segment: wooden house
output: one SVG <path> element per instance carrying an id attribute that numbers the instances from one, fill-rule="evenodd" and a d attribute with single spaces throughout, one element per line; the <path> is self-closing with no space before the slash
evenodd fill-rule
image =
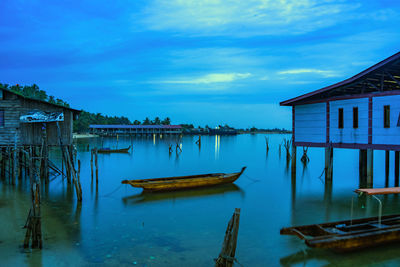
<path id="1" fill-rule="evenodd" d="M 295 152 L 296 146 L 317 147 L 326 147 L 326 157 L 333 157 L 332 148 L 343 148 L 360 149 L 360 167 L 366 167 L 367 176 L 370 176 L 372 184 L 372 168 L 373 150 L 386 150 L 387 163 L 389 159 L 389 150 L 395 151 L 396 162 L 396 170 L 395 179 L 397 186 L 399 173 L 398 167 L 400 146 L 400 52 L 399 52 L 348 79 L 309 93 L 281 102 L 280 106 L 292 106 L 293 147 Z M 330 164 L 331 159 L 326 159 L 326 169 Z"/>
<path id="2" fill-rule="evenodd" d="M 26 97 L 5 89 L 0 89 L 0 146 L 9 146 L 15 144 L 25 146 L 29 145 L 36 146 L 42 145 L 43 139 L 43 131 L 45 129 L 47 145 L 52 146 L 59 145 L 59 139 L 56 120 L 58 123 L 60 128 L 60 134 L 64 145 L 72 145 L 72 139 L 73 121 L 77 118 L 80 112 L 79 110 L 73 109 L 43 101 Z M 35 113 L 49 114 L 54 113 L 61 114 L 61 119 L 55 120 L 29 121 L 30 116 Z M 22 120 L 25 116 L 28 120 Z"/>

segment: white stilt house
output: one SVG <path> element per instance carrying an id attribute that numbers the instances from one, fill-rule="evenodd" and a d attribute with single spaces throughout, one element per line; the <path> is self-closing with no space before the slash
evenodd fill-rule
<path id="1" fill-rule="evenodd" d="M 390 150 L 395 151 L 395 183 L 398 187 L 399 167 L 400 136 L 400 52 L 399 52 L 352 77 L 340 82 L 306 94 L 281 102 L 281 106 L 292 106 L 293 128 L 293 147 L 295 152 L 296 146 L 319 147 L 325 147 L 327 152 L 325 156 L 332 157 L 332 148 L 345 148 L 360 149 L 360 174 L 367 176 L 367 185 L 372 185 L 372 160 L 373 150 L 386 150 L 386 161 L 388 166 Z M 326 170 L 332 170 L 331 159 L 326 159 Z"/>

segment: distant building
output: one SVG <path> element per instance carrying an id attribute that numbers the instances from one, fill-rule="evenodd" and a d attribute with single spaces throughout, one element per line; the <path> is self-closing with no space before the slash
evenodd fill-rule
<path id="1" fill-rule="evenodd" d="M 293 142 L 294 148 L 298 146 L 336 148 L 345 148 L 360 149 L 360 166 L 365 164 L 364 160 L 368 161 L 370 175 L 372 176 L 372 150 L 396 150 L 396 182 L 398 186 L 398 160 L 400 148 L 400 52 L 399 52 L 352 77 L 340 82 L 306 94 L 281 102 L 281 106 L 292 106 L 293 130 Z M 389 157 L 389 151 L 386 156 Z"/>
<path id="2" fill-rule="evenodd" d="M 101 135 L 114 135 L 118 134 L 125 135 L 142 135 L 163 134 L 169 134 L 173 135 L 182 134 L 182 127 L 179 125 L 91 125 L 89 126 L 91 133 Z"/>

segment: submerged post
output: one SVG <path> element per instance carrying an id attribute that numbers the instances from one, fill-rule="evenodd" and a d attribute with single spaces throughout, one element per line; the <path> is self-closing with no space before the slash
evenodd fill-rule
<path id="1" fill-rule="evenodd" d="M 389 185 L 389 175 L 390 159 L 390 152 L 391 151 L 387 150 L 385 152 L 385 187 L 388 187 Z"/>
<path id="2" fill-rule="evenodd" d="M 292 142 L 292 146 L 291 163 L 291 170 L 292 174 L 295 173 L 296 173 L 296 160 L 297 152 L 297 148 L 294 143 L 295 142 Z"/>
<path id="3" fill-rule="evenodd" d="M 229 267 L 233 266 L 234 261 L 238 261 L 235 258 L 235 254 L 236 250 L 238 233 L 240 216 L 240 209 L 235 207 L 235 211 L 231 219 L 228 224 L 223 244 L 222 249 L 217 259 L 215 259 L 215 267 Z"/>
<path id="4" fill-rule="evenodd" d="M 373 150 L 371 149 L 367 149 L 367 182 L 367 187 L 370 188 L 373 186 Z"/>
<path id="5" fill-rule="evenodd" d="M 399 151 L 395 151 L 395 187 L 398 187 L 399 185 L 399 153 L 400 153 Z"/>
<path id="6" fill-rule="evenodd" d="M 331 146 L 329 146 L 325 148 L 325 180 L 331 182 L 333 177 L 333 147 Z"/>
<path id="7" fill-rule="evenodd" d="M 94 150 L 95 161 L 96 177 L 96 188 L 98 185 L 98 152 L 96 147 Z"/>
<path id="8" fill-rule="evenodd" d="M 24 249 L 29 247 L 30 240 L 32 240 L 31 245 L 32 248 L 42 248 L 42 241 L 41 222 L 40 199 L 40 179 L 37 178 L 36 170 L 34 170 L 34 164 L 32 154 L 32 150 L 30 150 L 30 154 L 28 159 L 30 172 L 31 195 L 32 205 L 30 210 L 28 216 L 25 227 L 27 229 L 24 241 Z"/>

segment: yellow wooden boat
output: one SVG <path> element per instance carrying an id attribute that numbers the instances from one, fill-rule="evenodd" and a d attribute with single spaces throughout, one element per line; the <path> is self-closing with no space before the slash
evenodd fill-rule
<path id="1" fill-rule="evenodd" d="M 146 191 L 171 191 L 185 189 L 189 188 L 204 187 L 213 186 L 217 185 L 222 184 L 232 183 L 237 180 L 247 167 L 243 167 L 240 172 L 227 174 L 223 173 L 206 174 L 200 175 L 182 176 L 178 177 L 158 178 L 150 179 L 128 180 L 123 180 L 121 184 L 128 184 L 134 187 L 142 188 Z"/>

